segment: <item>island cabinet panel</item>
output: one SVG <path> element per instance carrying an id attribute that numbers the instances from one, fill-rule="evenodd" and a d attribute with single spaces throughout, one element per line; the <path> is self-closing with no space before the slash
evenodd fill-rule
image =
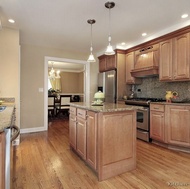
<path id="1" fill-rule="evenodd" d="M 90 111 L 88 111 L 87 114 L 87 156 L 86 160 L 89 165 L 95 170 L 97 170 L 97 113 Z"/>
<path id="2" fill-rule="evenodd" d="M 69 124 L 69 140 L 70 146 L 76 150 L 76 130 L 77 126 L 76 123 L 77 125 L 76 118 L 76 108 L 74 107 L 70 107 L 70 111 Z"/>
<path id="3" fill-rule="evenodd" d="M 5 189 L 5 133 L 3 132 L 4 133 L 0 133 L 0 187 L 1 189 Z"/>
<path id="4" fill-rule="evenodd" d="M 77 108 L 77 127 L 76 131 L 77 141 L 76 149 L 78 153 L 82 158 L 82 159 L 86 160 L 86 122 L 87 124 L 86 117 L 86 110 L 81 109 Z"/>
<path id="5" fill-rule="evenodd" d="M 181 146 L 185 147 L 189 147 L 190 145 L 190 107 L 188 106 L 183 106 L 167 105 L 166 108 L 166 126 L 168 130 L 167 131 L 167 138 L 168 144 L 172 144 Z"/>
<path id="6" fill-rule="evenodd" d="M 99 113 L 98 134 L 98 170 L 99 180 L 104 180 L 108 178 L 112 177 L 125 172 L 131 170 L 135 169 L 136 165 L 136 119 L 136 115 L 134 111 L 129 111 L 125 112 L 118 112 L 113 114 L 109 113 Z"/>
<path id="7" fill-rule="evenodd" d="M 165 115 L 164 109 L 164 105 L 152 104 L 150 106 L 150 138 L 154 139 L 158 141 L 165 142 L 165 127 L 164 122 L 165 124 L 165 118 L 164 113 Z"/>

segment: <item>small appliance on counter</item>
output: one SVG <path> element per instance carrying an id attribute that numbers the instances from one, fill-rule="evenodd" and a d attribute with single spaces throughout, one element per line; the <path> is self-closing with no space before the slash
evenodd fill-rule
<path id="1" fill-rule="evenodd" d="M 105 99 L 104 93 L 103 93 L 100 91 L 96 92 L 94 95 L 94 100 L 96 101 L 93 101 L 92 106 L 102 106 L 104 101 L 104 97 Z"/>

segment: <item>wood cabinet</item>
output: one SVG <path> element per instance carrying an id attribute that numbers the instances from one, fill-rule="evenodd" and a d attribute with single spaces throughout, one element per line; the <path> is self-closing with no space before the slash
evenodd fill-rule
<path id="1" fill-rule="evenodd" d="M 103 55 L 99 57 L 98 56 L 99 62 L 99 72 L 103 72 L 116 69 L 117 67 L 116 59 L 116 55 Z"/>
<path id="2" fill-rule="evenodd" d="M 76 150 L 76 127 L 77 129 L 76 123 L 77 125 L 76 118 L 77 120 L 76 113 L 76 108 L 74 107 L 70 107 L 70 111 L 69 124 L 69 140 L 70 146 Z"/>
<path id="3" fill-rule="evenodd" d="M 186 147 L 190 147 L 190 106 L 183 106 L 167 105 L 166 108 L 166 122 L 165 122 L 167 129 L 167 142 L 170 144 L 172 144 Z"/>
<path id="4" fill-rule="evenodd" d="M 79 154 L 82 159 L 86 160 L 89 165 L 94 169 L 96 170 L 97 168 L 96 156 L 97 152 L 96 145 L 97 147 L 97 115 L 96 113 L 91 111 L 87 111 L 83 109 L 72 107 L 70 107 L 69 131 L 69 139 L 70 147 L 72 147 Z"/>
<path id="5" fill-rule="evenodd" d="M 165 112 L 164 109 L 164 105 L 155 104 L 151 104 L 150 107 L 150 138 L 154 139 L 158 141 L 165 142 L 165 126 L 164 122 L 165 116 L 164 117 Z"/>
<path id="6" fill-rule="evenodd" d="M 76 110 L 77 123 L 76 125 L 76 148 L 72 147 L 74 146 L 72 141 L 75 139 L 74 134 L 69 135 L 72 139 L 70 139 L 70 147 L 97 173 L 99 181 L 101 181 L 125 172 L 131 170 L 135 169 L 136 165 L 136 114 L 135 110 L 118 111 L 108 112 L 102 112 L 92 111 L 80 108 L 72 107 L 71 104 L 71 109 L 75 108 Z M 70 120 L 71 129 L 74 123 Z M 68 131 L 72 133 L 74 129 Z"/>
<path id="7" fill-rule="evenodd" d="M 120 99 L 125 95 L 126 95 L 126 72 L 125 55 L 125 51 L 121 50 L 116 50 L 116 54 L 114 55 L 103 55 L 99 57 L 99 72 L 105 72 L 111 70 L 117 70 L 117 75 L 116 73 L 117 79 L 117 85 L 116 83 L 117 88 L 116 93 L 117 91 L 117 98 Z"/>
<path id="8" fill-rule="evenodd" d="M 0 187 L 1 189 L 5 189 L 5 133 L 3 132 L 1 133 L 0 134 Z"/>
<path id="9" fill-rule="evenodd" d="M 169 40 L 164 41 L 160 43 L 160 60 L 159 77 L 160 81 L 178 81 L 189 80 L 190 78 L 190 57 L 189 59 L 190 49 L 189 45 L 190 41 L 190 36 L 189 38 L 190 33 L 186 33 L 173 38 Z"/>
<path id="10" fill-rule="evenodd" d="M 77 142 L 76 149 L 77 153 L 85 160 L 86 160 L 86 122 L 87 124 L 86 115 L 86 110 L 81 109 L 77 108 L 77 123 L 76 136 L 77 136 L 76 138 Z"/>
<path id="11" fill-rule="evenodd" d="M 131 76 L 131 70 L 135 69 L 134 68 L 135 63 L 134 60 L 134 52 L 129 52 L 131 53 L 126 54 L 126 61 L 125 59 L 126 65 L 126 83 L 129 84 L 138 84 L 142 83 L 142 80 L 140 78 L 136 78 Z"/>
<path id="12" fill-rule="evenodd" d="M 87 139 L 87 156 L 86 160 L 89 165 L 95 170 L 97 170 L 97 113 L 90 111 L 88 111 L 87 114 L 87 129 L 86 133 Z"/>

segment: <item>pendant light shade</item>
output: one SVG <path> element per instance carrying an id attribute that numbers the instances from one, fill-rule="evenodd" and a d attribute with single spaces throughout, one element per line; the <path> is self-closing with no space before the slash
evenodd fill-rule
<path id="1" fill-rule="evenodd" d="M 107 2 L 106 4 L 105 2 L 105 7 L 109 9 L 109 31 L 108 40 L 108 44 L 107 48 L 105 52 L 106 55 L 114 55 L 115 54 L 115 50 L 114 52 L 112 45 L 111 47 L 111 36 L 110 21 L 110 9 L 112 9 L 115 5 L 115 3 L 113 2 Z"/>
<path id="2" fill-rule="evenodd" d="M 93 51 L 92 42 L 92 23 L 93 25 L 96 21 L 94 19 L 90 19 L 86 21 L 90 24 L 91 24 L 91 42 L 90 53 L 89 57 L 87 61 L 90 62 L 96 62 L 96 61 L 92 52 Z"/>

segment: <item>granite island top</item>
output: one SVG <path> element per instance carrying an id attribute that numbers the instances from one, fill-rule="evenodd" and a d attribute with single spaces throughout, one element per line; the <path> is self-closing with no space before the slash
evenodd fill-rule
<path id="1" fill-rule="evenodd" d="M 0 106 L 6 106 L 5 111 L 4 109 L 1 113 L 0 111 L 0 133 L 4 131 L 4 129 L 5 129 L 10 126 L 11 126 L 12 117 L 14 112 L 14 103 L 2 103 L 4 104 Z"/>
<path id="2" fill-rule="evenodd" d="M 75 107 L 84 109 L 97 112 L 108 112 L 125 111 L 130 110 L 143 109 L 143 107 L 139 106 L 134 106 L 122 104 L 116 103 L 105 103 L 102 105 L 96 105 L 96 106 L 89 102 L 90 103 L 86 102 L 72 102 L 74 103 L 69 103 L 69 105 Z"/>

